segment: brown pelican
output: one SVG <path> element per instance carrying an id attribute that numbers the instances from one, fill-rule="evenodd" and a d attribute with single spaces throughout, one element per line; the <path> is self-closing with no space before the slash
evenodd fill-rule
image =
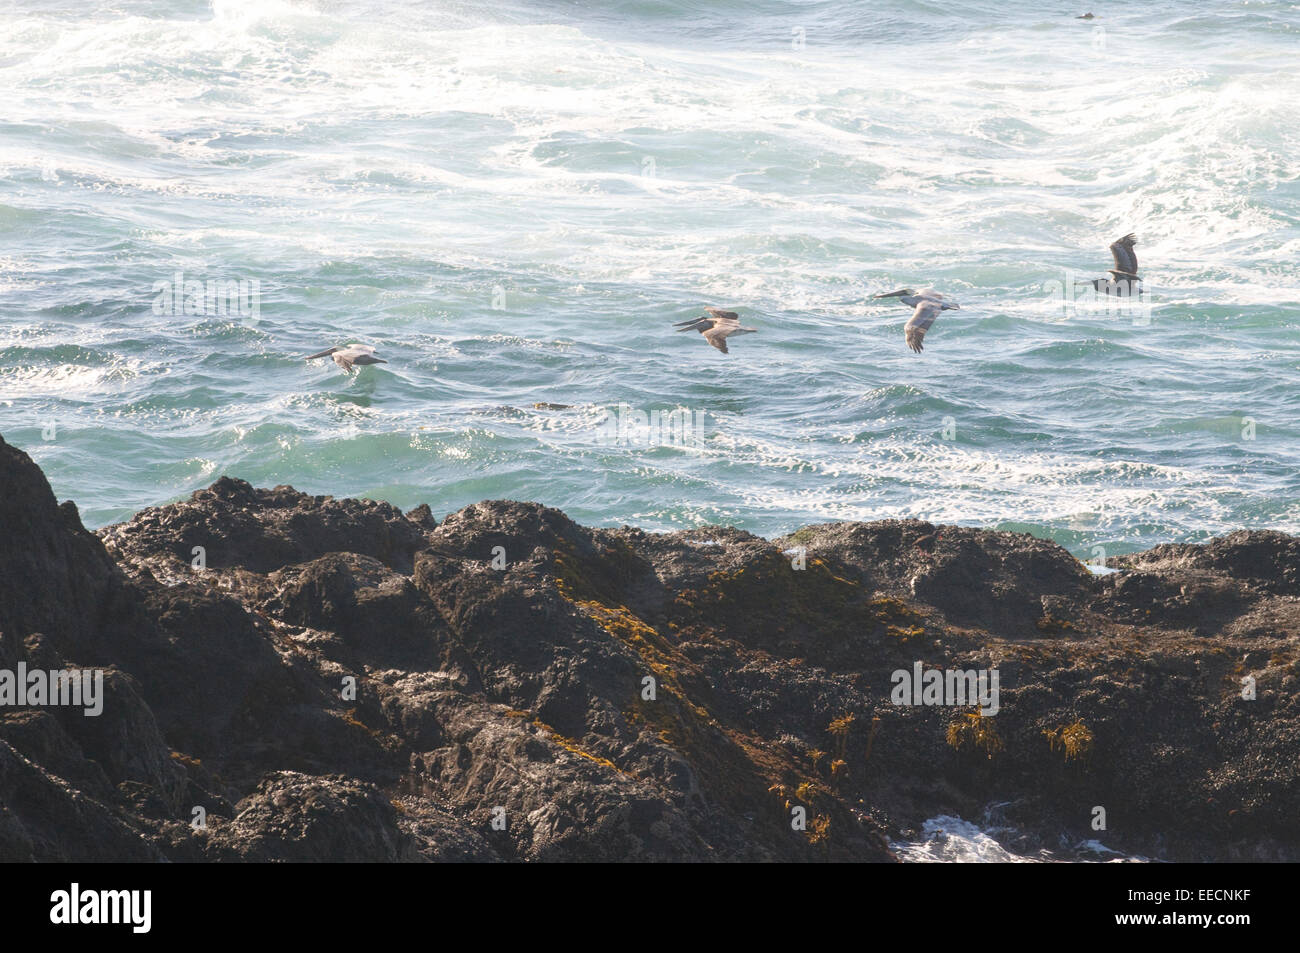
<path id="1" fill-rule="evenodd" d="M 874 296 L 876 298 L 898 297 L 904 304 L 915 307 L 912 316 L 905 326 L 905 341 L 912 350 L 919 353 L 923 350 L 922 339 L 942 310 L 953 309 L 960 309 L 960 305 L 941 294 L 930 289 L 914 292 L 910 289 L 903 289 Z"/>
<path id="2" fill-rule="evenodd" d="M 706 306 L 708 315 L 675 323 L 678 331 L 698 330 L 704 337 L 707 342 L 724 353 L 729 353 L 726 340 L 730 335 L 756 332 L 758 329 L 741 326 L 737 313 Z"/>
<path id="3" fill-rule="evenodd" d="M 1082 284 L 1091 284 L 1096 291 L 1109 295 L 1133 295 L 1141 292 L 1141 279 L 1138 273 L 1138 264 L 1134 248 L 1136 241 L 1135 234 L 1128 234 L 1109 245 L 1116 267 L 1109 271 L 1111 278 L 1099 278 Z"/>
<path id="4" fill-rule="evenodd" d="M 309 356 L 304 360 L 312 360 L 324 357 L 330 356 L 337 365 L 349 374 L 353 373 L 353 365 L 362 366 L 388 362 L 383 359 L 375 356 L 375 349 L 369 345 L 353 344 L 346 346 L 334 346 Z"/>

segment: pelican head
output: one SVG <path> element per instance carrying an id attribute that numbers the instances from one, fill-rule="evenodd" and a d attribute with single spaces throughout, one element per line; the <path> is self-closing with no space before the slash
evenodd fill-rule
<path id="1" fill-rule="evenodd" d="M 900 297 L 913 295 L 914 291 L 909 288 L 905 288 L 886 293 L 880 294 L 873 296 L 875 299 L 879 299 L 893 297 Z"/>

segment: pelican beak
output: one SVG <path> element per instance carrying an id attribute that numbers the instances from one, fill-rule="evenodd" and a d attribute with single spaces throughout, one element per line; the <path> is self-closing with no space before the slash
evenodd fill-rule
<path id="1" fill-rule="evenodd" d="M 900 297 L 911 293 L 909 289 L 900 289 L 888 293 L 878 294 L 873 296 L 874 299 L 879 299 L 893 297 Z"/>

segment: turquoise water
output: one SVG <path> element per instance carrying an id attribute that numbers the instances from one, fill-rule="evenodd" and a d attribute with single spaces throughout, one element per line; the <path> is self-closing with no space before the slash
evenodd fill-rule
<path id="1" fill-rule="evenodd" d="M 1247 527 L 1300 528 L 1300 9 L 1290 2 L 1102 4 L 1094 0 L 1029 14 L 995 2 L 448 3 L 335 0 L 20 0 L 0 6 L 0 430 L 42 464 L 60 498 L 76 499 L 89 526 L 106 524 L 233 474 L 258 484 L 431 505 L 438 516 L 485 497 L 538 499 L 586 523 L 668 529 L 721 521 L 771 535 L 814 521 L 905 516 L 1033 531 L 1087 555 L 1096 544 L 1120 552 Z M 1056 286 L 1110 268 L 1107 244 L 1134 230 L 1149 296 L 1131 313 L 1059 298 Z M 903 345 L 907 309 L 869 296 L 904 286 L 938 288 L 963 304 L 937 321 L 920 356 Z M 729 357 L 670 327 L 707 303 L 736 309 L 759 333 L 734 340 Z M 699 426 L 685 444 L 638 430 L 616 440 L 605 422 L 623 405 L 626 415 L 682 407 Z M 205 299 L 190 314 L 159 287 L 180 272 L 186 281 L 248 282 L 231 315 Z M 389 362 L 351 376 L 303 355 L 349 340 L 373 344 Z"/>

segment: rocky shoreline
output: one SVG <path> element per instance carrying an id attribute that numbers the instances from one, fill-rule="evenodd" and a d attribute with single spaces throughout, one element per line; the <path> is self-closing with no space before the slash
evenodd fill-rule
<path id="1" fill-rule="evenodd" d="M 777 541 L 722 527 L 663 534 L 581 527 L 553 508 L 504 500 L 479 503 L 436 521 L 432 510 L 259 488 L 224 477 L 184 502 L 149 509 L 93 534 L 24 453 L 0 440 L 0 670 L 103 670 L 102 714 L 43 704 L 0 706 L 0 860 L 735 861 L 895 860 L 888 840 L 909 836 L 936 814 L 974 818 L 995 802 L 1029 849 L 1088 839 L 1156 860 L 1300 860 L 1300 538 L 1269 531 L 1240 531 L 1202 545 L 1166 545 L 1108 562 L 1117 572 L 1096 577 L 1058 545 L 1025 535 L 906 521 L 813 525 Z M 891 673 L 923 668 L 998 671 L 998 713 L 980 718 L 973 706 L 893 704 Z"/>

